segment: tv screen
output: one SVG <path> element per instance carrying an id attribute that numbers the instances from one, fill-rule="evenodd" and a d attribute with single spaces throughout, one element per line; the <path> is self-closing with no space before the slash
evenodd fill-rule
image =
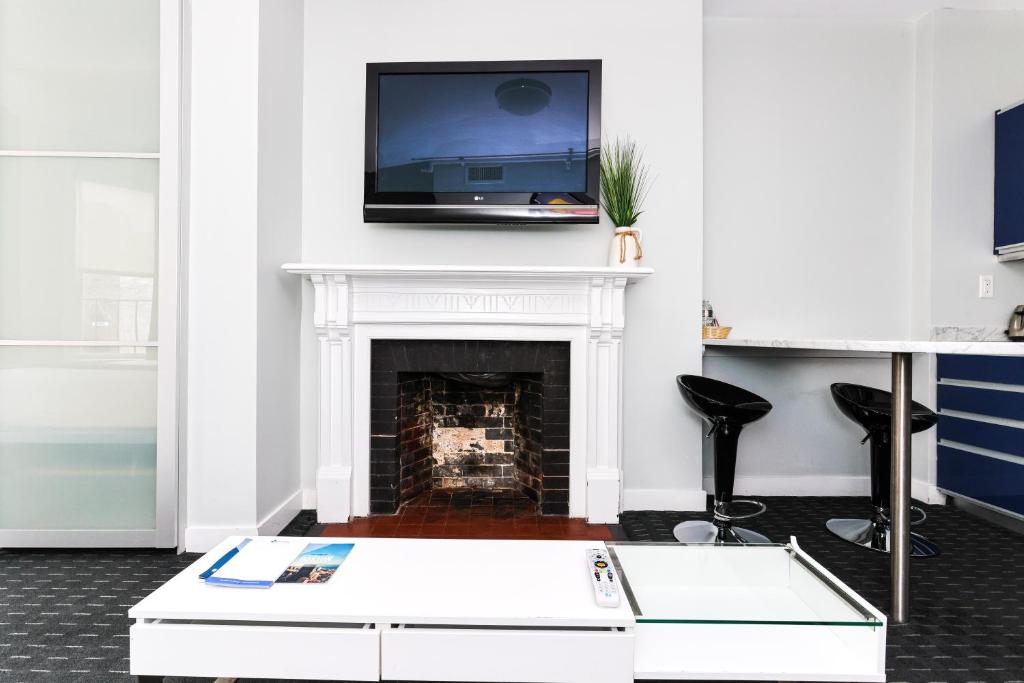
<path id="1" fill-rule="evenodd" d="M 600 62 L 570 62 L 370 64 L 367 73 L 367 158 L 364 218 L 368 221 L 480 222 L 596 222 L 599 155 L 599 102 Z"/>

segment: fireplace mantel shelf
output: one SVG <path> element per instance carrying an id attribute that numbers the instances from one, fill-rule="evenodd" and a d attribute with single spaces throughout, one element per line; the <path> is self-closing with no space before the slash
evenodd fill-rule
<path id="1" fill-rule="evenodd" d="M 627 286 L 654 273 L 650 268 L 558 266 L 416 265 L 361 265 L 300 263 L 282 265 L 283 270 L 308 280 L 312 286 L 312 322 L 319 345 L 317 510 L 320 522 L 341 522 L 370 512 L 370 349 L 375 339 L 442 340 L 555 341 L 569 343 L 569 515 L 598 523 L 616 522 L 621 506 L 622 418 L 621 407 L 622 361 Z"/>
<path id="2" fill-rule="evenodd" d="M 653 273 L 653 269 L 644 267 L 628 268 L 572 266 L 510 266 L 488 265 L 366 265 L 299 263 L 283 264 L 282 269 L 293 274 L 303 275 L 324 274 L 351 275 L 371 277 L 378 276 L 390 276 L 428 278 L 442 278 L 456 276 L 475 279 L 493 277 L 556 279 L 568 278 L 613 277 L 624 277 L 631 281 L 639 280 Z"/>

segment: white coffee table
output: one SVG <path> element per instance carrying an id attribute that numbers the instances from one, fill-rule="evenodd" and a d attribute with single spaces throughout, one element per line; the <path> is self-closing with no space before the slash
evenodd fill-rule
<path id="1" fill-rule="evenodd" d="M 143 676 L 223 676 L 342 680 L 589 681 L 632 680 L 633 615 L 625 600 L 615 609 L 597 607 L 585 569 L 585 549 L 604 545 L 585 541 L 518 541 L 355 538 L 337 540 L 356 544 L 351 553 L 328 583 L 320 585 L 280 584 L 265 590 L 207 586 L 196 577 L 242 539 L 230 538 L 131 609 L 131 674 Z"/>
<path id="2" fill-rule="evenodd" d="M 266 590 L 206 586 L 197 576 L 242 539 L 230 538 L 131 609 L 131 673 L 145 680 L 164 676 L 237 677 L 333 680 L 511 681 L 557 683 L 624 683 L 635 678 L 884 681 L 885 618 L 792 544 L 736 547 L 665 544 L 605 544 L 593 541 L 527 541 L 396 539 L 337 539 L 356 546 L 332 579 L 323 585 L 280 584 Z M 624 596 L 618 608 L 596 606 L 584 561 L 587 548 L 607 548 L 617 565 Z"/>

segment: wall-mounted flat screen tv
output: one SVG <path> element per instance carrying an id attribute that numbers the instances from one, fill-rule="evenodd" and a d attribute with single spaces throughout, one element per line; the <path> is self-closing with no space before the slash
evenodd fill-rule
<path id="1" fill-rule="evenodd" d="M 598 222 L 601 64 L 599 60 L 564 61 L 401 63 L 367 64 L 364 210 L 364 222 L 412 222 L 501 224 Z"/>

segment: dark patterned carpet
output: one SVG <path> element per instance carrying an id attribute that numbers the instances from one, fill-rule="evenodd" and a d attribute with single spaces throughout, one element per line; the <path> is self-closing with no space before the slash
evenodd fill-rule
<path id="1" fill-rule="evenodd" d="M 129 681 L 128 609 L 198 558 L 198 554 L 177 554 L 172 550 L 0 550 L 0 683 L 24 681 L 84 682 Z M 303 511 L 282 531 L 282 535 L 316 535 L 319 530 L 313 511 Z"/>
<path id="2" fill-rule="evenodd" d="M 1024 683 L 1024 538 L 952 507 L 928 507 L 929 519 L 920 530 L 944 549 L 939 558 L 915 560 L 912 565 L 912 623 L 890 627 L 887 663 L 889 683 Z M 0 550 L 0 681 L 128 681 L 128 608 L 192 561 L 196 555 L 176 555 L 171 551 L 129 550 L 102 551 Z M 765 498 L 769 511 L 748 525 L 780 542 L 795 534 L 803 548 L 874 604 L 888 611 L 888 558 L 863 551 L 829 535 L 822 526 L 830 516 L 861 516 L 867 501 L 850 498 Z M 627 512 L 621 522 L 631 540 L 672 541 L 671 529 L 678 521 L 700 517 L 692 513 Z M 320 529 L 310 512 L 303 512 L 283 533 L 290 535 L 317 535 Z"/>

